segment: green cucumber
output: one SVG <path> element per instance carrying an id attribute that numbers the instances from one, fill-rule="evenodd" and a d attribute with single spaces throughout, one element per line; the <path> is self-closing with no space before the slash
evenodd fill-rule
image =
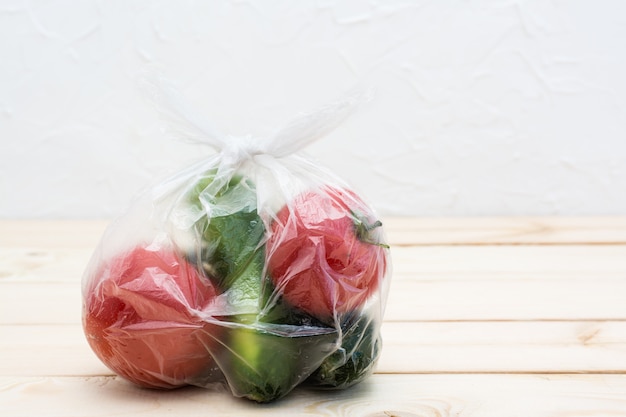
<path id="1" fill-rule="evenodd" d="M 278 325 L 259 322 L 237 323 L 227 330 L 229 335 L 227 348 L 221 351 L 222 356 L 217 358 L 218 362 L 224 364 L 223 370 L 231 390 L 235 396 L 242 397 L 261 403 L 270 402 L 282 397 L 307 378 L 319 363 L 335 349 L 336 333 L 330 328 L 309 328 L 302 326 Z"/>
<path id="2" fill-rule="evenodd" d="M 212 353 L 224 376 L 233 395 L 262 403 L 275 400 L 285 395 L 310 375 L 328 355 L 337 349 L 337 334 L 336 329 L 325 326 L 300 312 L 295 311 L 285 304 L 280 297 L 275 297 L 271 279 L 264 277 L 265 267 L 264 225 L 256 210 L 256 193 L 254 183 L 248 178 L 236 175 L 221 185 L 213 182 L 217 172 L 209 171 L 188 193 L 188 202 L 196 213 L 205 213 L 194 225 L 195 233 L 199 238 L 200 246 L 187 256 L 200 266 L 226 298 L 227 306 L 219 319 L 219 347 Z"/>
<path id="3" fill-rule="evenodd" d="M 320 388 L 335 389 L 345 389 L 362 381 L 372 373 L 379 357 L 382 345 L 378 322 L 367 315 L 363 314 L 355 320 L 347 319 L 342 327 L 343 334 L 340 347 L 323 361 L 319 367 L 308 379 L 306 383 Z"/>
<path id="4" fill-rule="evenodd" d="M 262 283 L 264 252 L 259 251 L 263 257 L 255 256 L 248 269 L 233 282 L 226 293 L 234 314 L 226 318 L 229 322 L 225 324 L 225 341 L 219 355 L 216 359 L 223 371 L 233 395 L 246 398 L 261 403 L 269 402 L 282 397 L 304 380 L 316 369 L 325 357 L 335 350 L 337 337 L 335 329 L 310 325 L 291 313 L 281 302 L 272 302 L 273 289 L 269 279 Z M 266 310 L 265 314 L 258 313 Z"/>

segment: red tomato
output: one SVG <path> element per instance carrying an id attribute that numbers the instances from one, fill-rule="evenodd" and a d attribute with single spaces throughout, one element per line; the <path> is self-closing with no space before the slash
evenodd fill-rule
<path id="1" fill-rule="evenodd" d="M 154 251 L 143 248 L 136 249 L 106 263 L 90 281 L 92 285 L 87 291 L 84 304 L 83 323 L 88 342 L 99 358 L 111 369 L 119 375 L 141 386 L 153 388 L 172 388 L 185 385 L 191 380 L 206 377 L 216 366 L 207 348 L 212 340 L 203 329 L 206 325 L 193 312 L 200 310 L 214 299 L 216 292 L 209 280 L 201 276 L 194 267 L 171 251 L 164 250 Z"/>
<path id="2" fill-rule="evenodd" d="M 332 318 L 335 313 L 344 313 L 362 306 L 379 286 L 386 269 L 386 245 L 381 243 L 380 222 L 376 221 L 365 203 L 352 192 L 327 187 L 317 191 L 304 193 L 280 210 L 272 224 L 267 246 L 268 260 L 268 270 L 276 287 L 287 302 L 307 313 L 322 320 Z"/>

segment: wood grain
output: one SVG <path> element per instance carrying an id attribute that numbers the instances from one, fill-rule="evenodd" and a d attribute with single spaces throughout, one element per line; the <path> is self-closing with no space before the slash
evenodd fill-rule
<path id="1" fill-rule="evenodd" d="M 507 217 L 437 218 L 413 218 L 393 217 L 382 220 L 390 243 L 397 246 L 434 245 L 490 245 L 505 244 L 509 245 L 590 244 L 626 244 L 626 217 Z"/>
<path id="2" fill-rule="evenodd" d="M 611 277 L 594 276 L 593 279 L 551 280 L 538 277 L 533 279 L 524 278 L 496 280 L 477 277 L 460 280 L 399 280 L 392 283 L 389 294 L 385 320 L 389 321 L 524 320 L 626 320 L 626 279 L 622 280 Z M 0 324 L 70 324 L 80 322 L 81 290 L 79 282 L 27 282 L 23 283 L 0 283 Z M 46 308 L 33 308 L 33 306 L 46 306 Z"/>
<path id="3" fill-rule="evenodd" d="M 43 248 L 72 249 L 86 248 L 92 250 L 96 245 L 105 229 L 111 222 L 107 220 L 0 220 L 0 247 L 17 248 L 29 248 L 35 250 Z"/>
<path id="4" fill-rule="evenodd" d="M 138 389 L 114 376 L 92 353 L 84 338 L 80 321 L 82 273 L 108 222 L 104 220 L 0 221 L 0 416 L 206 415 L 373 416 L 472 416 L 626 416 L 626 217 L 594 218 L 519 218 L 389 218 L 384 220 L 393 258 L 393 272 L 383 330 L 384 348 L 375 375 L 357 387 L 346 391 L 322 392 L 300 387 L 278 403 L 262 406 L 236 399 L 222 388 L 204 389 L 191 387 L 169 392 Z"/>
<path id="5" fill-rule="evenodd" d="M 412 247 L 392 248 L 394 267 L 386 317 L 388 321 L 413 320 L 580 320 L 626 319 L 626 245 L 522 246 Z M 27 249 L 0 249 L 0 297 L 0 324 L 33 324 L 38 323 L 65 324 L 78 322 L 80 307 L 80 280 L 91 251 L 86 249 L 42 249 L 35 251 Z M 55 307 L 33 309 L 33 305 Z"/>
<path id="6" fill-rule="evenodd" d="M 510 244 L 516 245 L 527 244 L 533 245 L 552 244 L 626 244 L 626 217 L 488 217 L 454 218 L 425 217 L 421 218 L 407 217 L 387 217 L 382 219 L 390 243 L 397 246 L 430 245 L 479 245 Z M 69 248 L 92 247 L 96 245 L 106 227 L 110 224 L 110 220 L 0 220 L 0 247 L 50 247 Z"/>
<path id="7" fill-rule="evenodd" d="M 384 348 L 377 367 L 377 373 L 543 373 L 612 373 L 626 371 L 626 321 L 576 321 L 478 322 L 388 322 L 383 325 L 382 332 Z M 90 350 L 79 324 L 66 325 L 0 325 L 0 334 L 4 337 L 0 341 L 0 368 L 5 374 L 19 376 L 62 376 L 66 375 L 83 376 L 112 375 Z M 45 355 L 41 349 L 45 344 Z"/>
<path id="8" fill-rule="evenodd" d="M 586 416 L 626 416 L 626 380 L 620 375 L 484 375 L 462 374 L 458 375 L 375 375 L 358 386 L 342 391 L 317 391 L 301 387 L 282 400 L 268 405 L 257 405 L 244 400 L 239 400 L 220 389 L 209 390 L 191 387 L 169 392 L 139 389 L 115 377 L 0 377 L 0 406 L 7 416 L 26 417 L 45 415 L 93 417 L 98 416 L 163 416 L 182 415 L 241 416 L 245 415 L 262 416 L 425 417 L 505 417 L 522 416 L 545 417 Z"/>

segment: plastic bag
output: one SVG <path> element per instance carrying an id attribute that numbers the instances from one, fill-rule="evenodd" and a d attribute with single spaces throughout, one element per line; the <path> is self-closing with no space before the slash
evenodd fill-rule
<path id="1" fill-rule="evenodd" d="M 390 259 L 381 224 L 371 207 L 333 174 L 297 152 L 309 143 L 325 135 L 344 119 L 363 98 L 353 94 L 318 111 L 298 117 L 267 140 L 223 135 L 191 112 L 172 87 L 160 78 L 145 84 L 176 135 L 205 142 L 220 152 L 148 189 L 135 200 L 127 212 L 107 228 L 83 275 L 83 326 L 89 344 L 100 360 L 118 375 L 142 387 L 168 389 L 189 385 L 211 388 L 226 386 L 236 396 L 264 403 L 282 397 L 300 384 L 325 388 L 346 388 L 359 382 L 371 374 L 381 351 L 380 324 L 383 316 L 390 273 Z"/>

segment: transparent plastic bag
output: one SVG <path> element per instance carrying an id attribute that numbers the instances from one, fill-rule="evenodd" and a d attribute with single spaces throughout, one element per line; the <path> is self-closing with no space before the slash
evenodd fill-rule
<path id="1" fill-rule="evenodd" d="M 279 398 L 301 384 L 323 388 L 346 388 L 359 382 L 372 373 L 381 350 L 380 329 L 390 277 L 390 257 L 380 222 L 372 209 L 337 176 L 297 152 L 335 128 L 363 98 L 354 93 L 313 113 L 300 116 L 266 140 L 223 135 L 192 113 L 165 79 L 146 80 L 146 86 L 177 136 L 206 143 L 219 150 L 216 154 L 154 186 L 138 196 L 127 212 L 107 228 L 83 275 L 83 325 L 88 342 L 100 360 L 121 377 L 143 387 L 169 389 L 187 385 L 215 388 L 225 385 L 234 395 L 265 403 Z"/>

